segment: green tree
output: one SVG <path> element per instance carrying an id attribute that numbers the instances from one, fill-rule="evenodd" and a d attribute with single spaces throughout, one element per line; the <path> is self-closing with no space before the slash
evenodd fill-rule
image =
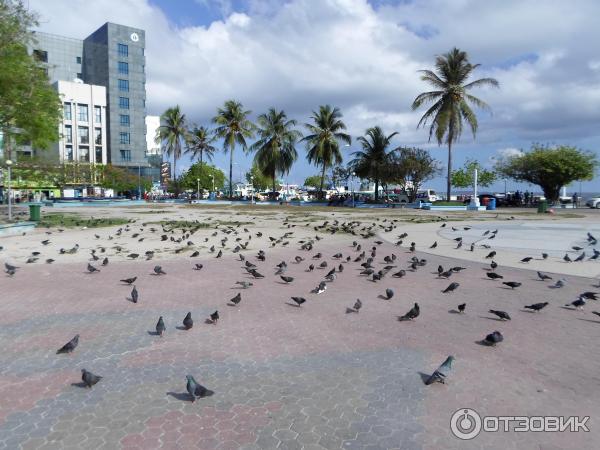
<path id="1" fill-rule="evenodd" d="M 441 173 L 440 163 L 432 157 L 428 151 L 423 149 L 411 147 L 402 147 L 397 149 L 389 155 L 387 163 L 381 175 L 382 179 L 385 183 L 398 183 L 408 194 L 410 202 L 414 202 L 418 192 L 421 188 L 424 182 L 431 180 Z"/>
<path id="2" fill-rule="evenodd" d="M 313 187 L 318 188 L 320 185 L 322 180 L 321 175 L 313 175 L 306 178 L 303 184 L 306 187 Z"/>
<path id="3" fill-rule="evenodd" d="M 311 118 L 314 123 L 305 125 L 310 134 L 307 135 L 301 140 L 306 142 L 307 150 L 307 158 L 309 162 L 318 166 L 322 166 L 320 187 L 319 188 L 319 197 L 323 198 L 323 187 L 326 169 L 334 164 L 340 164 L 343 160 L 339 145 L 340 142 L 344 142 L 349 145 L 351 144 L 351 136 L 341 131 L 347 129 L 342 119 L 342 115 L 338 107 L 325 106 L 320 106 L 318 112 L 313 111 Z"/>
<path id="4" fill-rule="evenodd" d="M 387 136 L 380 127 L 376 126 L 366 130 L 365 136 L 362 136 L 357 139 L 363 150 L 354 152 L 355 159 L 350 162 L 351 167 L 360 178 L 373 180 L 375 184 L 375 202 L 377 202 L 379 197 L 378 189 L 382 180 L 381 173 L 388 162 L 388 158 L 389 154 L 388 150 L 392 138 L 398 134 L 397 131 Z"/>
<path id="5" fill-rule="evenodd" d="M 452 185 L 459 188 L 466 188 L 472 186 L 474 182 L 474 173 L 476 169 L 478 173 L 478 185 L 484 187 L 490 186 L 497 180 L 497 175 L 495 171 L 486 169 L 477 161 L 473 159 L 467 159 L 464 165 L 461 169 L 452 172 L 451 181 L 452 179 Z"/>
<path id="6" fill-rule="evenodd" d="M 99 184 L 106 189 L 113 189 L 116 193 L 120 193 L 137 191 L 139 186 L 142 191 L 149 191 L 152 186 L 151 180 L 145 177 L 140 178 L 136 175 L 123 168 L 110 165 L 104 167 L 103 172 L 101 176 L 102 180 Z"/>
<path id="7" fill-rule="evenodd" d="M 161 115 L 161 124 L 157 130 L 157 134 L 155 139 L 158 144 L 162 144 L 165 153 L 169 156 L 173 155 L 173 166 L 172 179 L 176 181 L 176 161 L 181 157 L 183 144 L 182 143 L 187 136 L 186 121 L 185 115 L 181 111 L 179 105 L 169 108 Z"/>
<path id="8" fill-rule="evenodd" d="M 245 151 L 248 148 L 246 140 L 253 137 L 255 126 L 247 117 L 252 113 L 248 110 L 244 110 L 243 105 L 239 102 L 233 100 L 229 100 L 225 102 L 223 107 L 217 110 L 217 115 L 213 118 L 213 122 L 217 125 L 215 132 L 218 137 L 224 139 L 223 146 L 224 151 L 230 153 L 229 182 L 229 191 L 230 199 L 233 195 L 233 188 L 232 184 L 233 170 L 233 155 L 236 144 L 240 145 Z"/>
<path id="9" fill-rule="evenodd" d="M 487 103 L 467 92 L 473 88 L 483 86 L 499 87 L 498 81 L 493 78 L 482 78 L 467 83 L 468 79 L 479 65 L 470 63 L 466 52 L 455 48 L 446 54 L 436 58 L 435 71 L 427 70 L 421 70 L 421 79 L 432 85 L 435 90 L 419 94 L 415 99 L 412 105 L 413 110 L 420 108 L 423 104 L 434 103 L 422 116 L 417 127 L 425 126 L 430 121 L 429 140 L 435 135 L 438 145 L 447 144 L 448 148 L 447 181 L 447 200 L 450 200 L 451 192 L 452 160 L 452 146 L 460 137 L 463 127 L 463 119 L 467 123 L 475 137 L 478 126 L 477 118 L 470 105 L 474 105 L 482 109 L 489 109 Z"/>
<path id="10" fill-rule="evenodd" d="M 18 144 L 27 143 L 38 149 L 44 149 L 58 140 L 58 127 L 61 117 L 61 102 L 57 93 L 49 83 L 43 65 L 27 53 L 27 45 L 35 41 L 31 29 L 37 25 L 37 18 L 23 4 L 21 0 L 0 0 L 0 130 L 3 135 L 6 159 L 11 159 L 13 140 Z"/>
<path id="11" fill-rule="evenodd" d="M 255 162 L 250 170 L 246 173 L 245 177 L 247 182 L 253 185 L 255 191 L 262 191 L 267 190 L 271 181 L 269 176 L 264 174 Z"/>
<path id="12" fill-rule="evenodd" d="M 503 159 L 497 163 L 496 170 L 503 175 L 518 181 L 523 181 L 537 185 L 541 187 L 546 198 L 552 202 L 556 202 L 559 198 L 561 187 L 578 180 L 590 180 L 594 178 L 595 172 L 598 167 L 598 161 L 595 153 L 581 150 L 572 146 L 564 145 L 553 147 L 546 145 L 534 144 L 528 152 Z"/>
<path id="13" fill-rule="evenodd" d="M 191 166 L 183 175 L 181 179 L 183 189 L 189 189 L 196 191 L 198 187 L 198 179 L 201 191 L 206 190 L 212 191 L 213 187 L 213 176 L 214 178 L 214 186 L 216 190 L 222 188 L 225 182 L 225 175 L 223 171 L 214 166 L 198 162 Z"/>
<path id="14" fill-rule="evenodd" d="M 209 160 L 212 161 L 214 153 L 216 152 L 216 148 L 212 144 L 215 140 L 214 134 L 207 128 L 201 125 L 200 127 L 196 127 L 188 132 L 186 141 L 187 147 L 186 153 L 191 153 L 192 160 L 198 158 L 199 163 L 203 164 L 203 155 Z"/>
<path id="15" fill-rule="evenodd" d="M 257 120 L 258 126 L 258 140 L 249 148 L 253 151 L 256 151 L 254 161 L 260 169 L 262 173 L 267 174 L 271 177 L 273 192 L 276 192 L 276 178 L 278 173 L 284 175 L 288 173 L 298 156 L 295 146 L 298 140 L 302 137 L 301 133 L 294 128 L 297 122 L 294 119 L 288 120 L 284 111 L 278 111 L 271 107 L 268 112 L 259 116 Z"/>

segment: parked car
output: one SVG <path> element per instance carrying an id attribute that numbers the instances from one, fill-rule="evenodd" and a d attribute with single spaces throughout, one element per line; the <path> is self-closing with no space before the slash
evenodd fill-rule
<path id="1" fill-rule="evenodd" d="M 587 206 L 591 208 L 593 208 L 600 209 L 600 196 L 596 196 L 587 200 L 586 205 Z"/>
<path id="2" fill-rule="evenodd" d="M 431 189 L 425 189 L 417 192 L 417 196 L 416 197 L 417 201 L 420 200 L 426 202 L 435 202 L 443 199 L 438 195 L 436 194 L 435 190 Z"/>

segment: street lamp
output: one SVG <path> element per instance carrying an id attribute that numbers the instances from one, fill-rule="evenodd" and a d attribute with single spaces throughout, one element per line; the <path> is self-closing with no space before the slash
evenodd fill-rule
<path id="1" fill-rule="evenodd" d="M 253 178 L 254 178 L 252 174 L 250 177 L 251 185 L 252 186 L 251 189 L 251 204 L 253 204 L 254 200 L 253 201 L 254 195 Z"/>
<path id="2" fill-rule="evenodd" d="M 6 161 L 7 169 L 7 184 L 8 206 L 8 222 L 12 221 L 12 215 L 11 194 L 11 167 L 13 163 L 10 159 Z"/>
<path id="3" fill-rule="evenodd" d="M 200 180 L 201 179 L 197 178 L 197 199 L 200 200 Z"/>
<path id="4" fill-rule="evenodd" d="M 351 187 L 352 193 L 352 207 L 355 208 L 355 203 L 354 186 L 354 178 L 356 175 L 357 174 L 353 171 L 351 175 L 352 175 Z"/>

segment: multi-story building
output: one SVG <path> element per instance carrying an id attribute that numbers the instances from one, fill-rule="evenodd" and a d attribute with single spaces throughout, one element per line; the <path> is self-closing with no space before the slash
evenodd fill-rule
<path id="1" fill-rule="evenodd" d="M 89 36 L 82 40 L 39 32 L 35 32 L 35 41 L 31 47 L 32 54 L 45 65 L 50 81 L 56 85 L 62 97 L 65 110 L 65 118 L 61 126 L 62 141 L 58 143 L 60 160 L 71 161 L 67 140 L 68 126 L 74 127 L 73 114 L 79 115 L 79 105 L 83 114 L 86 104 L 89 115 L 95 115 L 97 106 L 101 107 L 102 122 L 100 138 L 105 155 L 97 154 L 95 146 L 89 150 L 87 161 L 122 166 L 155 180 L 159 179 L 159 164 L 148 160 L 146 126 L 145 57 L 145 30 L 112 23 L 106 23 Z M 72 160 L 82 161 L 85 156 L 85 144 L 81 144 L 81 148 L 73 146 Z M 96 124 L 92 119 L 88 127 L 88 142 L 96 137 Z M 104 100 L 99 102 L 99 88 L 104 89 Z M 71 128 L 70 133 L 80 133 L 79 128 Z M 76 98 L 75 93 L 84 95 L 85 99 Z M 83 129 L 81 139 L 85 141 L 85 129 Z M 71 122 L 66 118 L 71 113 Z"/>

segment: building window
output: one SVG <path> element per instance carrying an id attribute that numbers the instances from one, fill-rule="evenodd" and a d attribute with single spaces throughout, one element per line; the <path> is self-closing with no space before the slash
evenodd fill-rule
<path id="1" fill-rule="evenodd" d="M 128 132 L 120 132 L 120 144 L 130 144 L 130 133 Z"/>
<path id="2" fill-rule="evenodd" d="M 131 151 L 129 150 L 120 149 L 121 160 L 124 161 L 131 161 Z"/>
<path id="3" fill-rule="evenodd" d="M 118 87 L 120 91 L 128 92 L 129 90 L 129 80 L 121 79 L 119 79 L 118 82 Z"/>
<path id="4" fill-rule="evenodd" d="M 39 50 L 33 50 L 33 55 L 36 60 L 40 62 L 44 62 L 47 63 L 48 61 L 48 53 L 47 51 Z"/>
<path id="5" fill-rule="evenodd" d="M 130 125 L 130 116 L 128 115 L 121 114 L 120 117 L 120 125 L 129 127 Z"/>
<path id="6" fill-rule="evenodd" d="M 129 67 L 127 62 L 123 62 L 119 61 L 118 64 L 118 72 L 121 74 L 125 74 L 125 75 L 129 74 Z"/>
<path id="7" fill-rule="evenodd" d="M 67 161 L 73 161 L 73 150 L 72 146 L 66 146 L 65 153 L 65 157 Z"/>
<path id="8" fill-rule="evenodd" d="M 84 122 L 88 122 L 88 105 L 84 104 L 78 104 L 77 107 L 77 117 L 78 121 Z"/>
<path id="9" fill-rule="evenodd" d="M 70 125 L 65 125 L 65 132 L 64 136 L 65 140 L 66 143 L 71 144 L 72 142 L 72 126 Z"/>
<path id="10" fill-rule="evenodd" d="M 102 164 L 103 160 L 102 159 L 102 148 L 100 147 L 96 147 L 95 150 L 95 162 L 99 164 Z"/>
<path id="11" fill-rule="evenodd" d="M 72 104 L 67 102 L 65 103 L 64 104 L 64 120 L 72 120 L 71 105 Z"/>
<path id="12" fill-rule="evenodd" d="M 102 114 L 101 107 L 99 106 L 94 106 L 95 120 L 96 123 L 101 123 L 102 121 Z"/>
<path id="13" fill-rule="evenodd" d="M 96 145 L 102 145 L 102 129 L 100 128 L 95 128 L 94 131 L 94 141 Z"/>
<path id="14" fill-rule="evenodd" d="M 87 127 L 78 127 L 78 130 L 79 144 L 85 144 L 85 145 L 89 144 L 89 128 Z"/>
<path id="15" fill-rule="evenodd" d="M 76 58 L 76 62 L 77 64 L 81 64 L 82 60 L 80 56 L 77 56 Z"/>
<path id="16" fill-rule="evenodd" d="M 83 78 L 82 73 L 77 73 L 76 76 L 76 78 L 82 80 Z"/>
<path id="17" fill-rule="evenodd" d="M 129 109 L 129 98 L 125 97 L 119 97 L 119 107 L 122 109 Z"/>
<path id="18" fill-rule="evenodd" d="M 120 44 L 119 42 L 118 47 L 118 55 L 121 57 L 128 57 L 128 46 L 124 44 Z"/>
<path id="19" fill-rule="evenodd" d="M 89 161 L 89 148 L 87 147 L 79 147 L 79 161 L 85 161 L 85 162 Z"/>

